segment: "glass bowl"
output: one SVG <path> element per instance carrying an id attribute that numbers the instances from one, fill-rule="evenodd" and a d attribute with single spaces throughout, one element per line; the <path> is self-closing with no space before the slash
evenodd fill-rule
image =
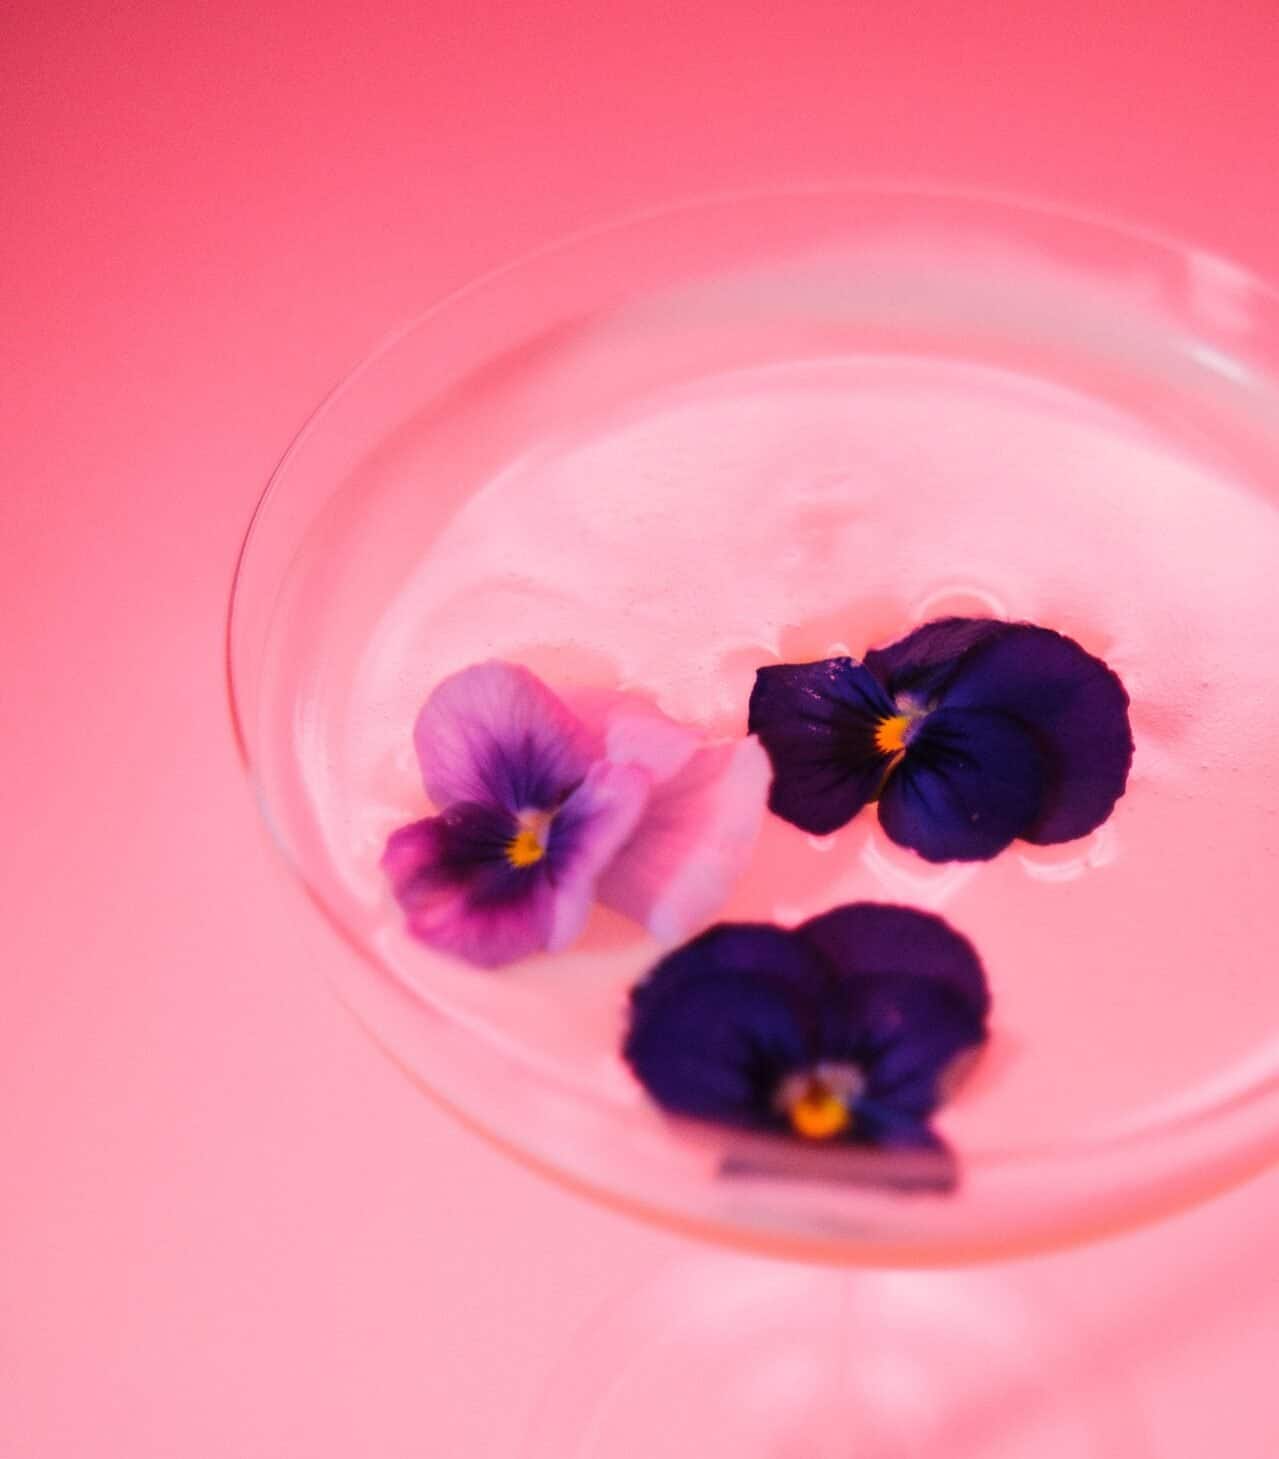
<path id="1" fill-rule="evenodd" d="M 1223 259 L 1130 227 L 1000 197 L 882 188 L 805 189 L 695 201 L 580 234 L 489 274 L 415 319 L 355 370 L 317 409 L 275 470 L 245 537 L 229 608 L 228 663 L 235 730 L 260 809 L 294 877 L 355 954 L 342 961 L 341 995 L 429 1094 L 490 1141 L 571 1187 L 640 1216 L 753 1250 L 852 1264 L 952 1264 L 1079 1241 L 1155 1217 L 1244 1179 L 1279 1152 L 1279 927 L 1272 910 L 1279 828 L 1279 312 L 1273 291 Z M 858 1151 L 802 1150 L 663 1118 L 617 1057 L 628 990 L 661 953 L 639 928 L 601 910 L 569 951 L 491 974 L 451 962 L 407 937 L 377 866 L 389 830 L 427 812 L 410 742 L 417 707 L 446 673 L 494 655 L 527 664 L 554 686 L 629 685 L 714 733 L 741 733 L 755 667 L 871 648 L 947 611 L 1031 619 L 1071 634 L 1118 669 L 1131 693 L 1137 750 L 1129 790 L 1102 830 L 1070 846 L 1014 849 L 991 864 L 932 867 L 888 842 L 868 815 L 820 841 L 772 819 L 724 916 L 792 922 L 853 899 L 904 902 L 940 912 L 982 952 L 996 1000 L 992 1042 L 978 1068 L 937 1121 L 958 1156 L 959 1185 L 946 1195 L 894 1191 Z"/>

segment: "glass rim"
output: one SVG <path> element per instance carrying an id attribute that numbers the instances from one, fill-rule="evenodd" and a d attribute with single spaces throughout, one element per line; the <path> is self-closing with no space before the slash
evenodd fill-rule
<path id="1" fill-rule="evenodd" d="M 465 301 L 537 263 L 623 231 L 703 211 L 784 200 L 897 200 L 995 209 L 1043 222 L 1060 221 L 1170 255 L 1191 256 L 1221 262 L 1237 273 L 1279 316 L 1279 286 L 1217 251 L 1194 244 L 1176 234 L 1092 209 L 1011 191 L 896 179 L 866 179 L 788 184 L 706 192 L 618 214 L 543 242 L 462 282 L 389 331 L 317 401 L 278 458 L 254 504 L 237 551 L 225 613 L 223 663 L 230 720 L 236 753 L 272 842 L 294 882 L 344 944 L 396 994 L 423 1002 L 332 907 L 278 832 L 268 806 L 244 712 L 240 679 L 243 669 L 236 641 L 243 585 L 258 537 L 296 457 L 335 406 L 414 334 Z M 1179 1199 L 1174 1193 L 1131 1202 L 1131 1212 L 1103 1222 L 1077 1240 L 1098 1239 L 1191 1206 L 1248 1181 L 1279 1160 L 1279 1072 L 1148 1124 L 1063 1143 L 960 1151 L 964 1173 L 1027 1175 L 1037 1170 L 1085 1167 L 1184 1133 L 1218 1127 L 1241 1113 L 1272 1103 L 1277 1107 L 1266 1136 L 1252 1138 L 1247 1154 Z M 667 1228 L 753 1250 L 783 1244 L 766 1233 L 674 1212 L 659 1201 L 634 1198 L 526 1148 L 457 1103 L 406 1060 L 350 997 L 340 998 L 383 1051 L 438 1108 L 520 1164 L 600 1204 Z M 816 1237 L 786 1244 L 807 1247 L 823 1261 L 864 1262 L 854 1238 Z M 1076 1241 L 1028 1238 L 1025 1247 L 1033 1251 Z M 1016 1240 L 990 1243 L 1000 1255 L 1018 1255 Z M 928 1258 L 919 1263 L 908 1253 L 901 1264 L 939 1264 Z"/>

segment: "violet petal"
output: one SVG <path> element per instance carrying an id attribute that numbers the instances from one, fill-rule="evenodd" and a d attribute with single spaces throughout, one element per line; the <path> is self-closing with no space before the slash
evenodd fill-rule
<path id="1" fill-rule="evenodd" d="M 925 623 L 893 644 L 866 652 L 864 664 L 892 697 L 907 696 L 925 707 L 933 705 L 950 680 L 963 656 L 977 646 L 999 637 L 1013 625 L 1000 620 L 979 618 L 949 617 Z"/>
<path id="2" fill-rule="evenodd" d="M 819 955 L 794 935 L 767 925 L 735 924 L 716 926 L 666 957 L 631 994 L 631 1025 L 624 1046 L 625 1058 L 653 1098 L 671 1112 L 748 1128 L 785 1129 L 785 1118 L 773 1105 L 776 1086 L 786 1073 L 812 1061 L 815 1047 L 814 1019 L 828 972 Z"/>
<path id="3" fill-rule="evenodd" d="M 879 802 L 879 820 L 889 837 L 933 862 L 985 860 L 997 855 L 1034 822 L 1044 794 L 1044 764 L 1031 733 L 1007 716 L 978 709 L 955 709 L 947 707 L 931 712 L 918 727 L 900 764 L 890 774 Z"/>
<path id="4" fill-rule="evenodd" d="M 415 724 L 414 739 L 426 793 L 440 809 L 459 802 L 487 803 L 512 812 L 553 809 L 586 774 L 591 760 L 587 736 L 575 717 L 537 677 L 523 667 L 492 660 L 463 670 L 440 682 L 425 704 Z"/>
<path id="5" fill-rule="evenodd" d="M 866 902 L 842 906 L 807 921 L 796 931 L 840 972 L 852 975 L 891 975 L 895 977 L 929 979 L 945 985 L 965 1001 L 980 1020 L 987 1015 L 990 999 L 986 979 L 979 959 L 971 943 L 937 915 L 902 906 Z"/>
<path id="6" fill-rule="evenodd" d="M 826 834 L 843 825 L 878 794 L 889 759 L 875 744 L 876 726 L 899 711 L 867 669 L 848 657 L 807 664 L 770 666 L 758 670 L 750 702 L 749 727 L 766 748 L 774 771 L 769 806 L 775 813 L 812 834 Z"/>
<path id="7" fill-rule="evenodd" d="M 1018 834 L 1037 844 L 1051 844 L 1080 837 L 1104 822 L 1125 790 L 1133 753 L 1128 694 L 1116 673 L 1074 641 L 1051 630 L 1027 625 L 1009 625 L 1006 632 L 974 649 L 961 661 L 942 699 L 947 708 L 979 707 L 1013 716 L 1032 732 L 1046 765 L 1045 793 L 1037 817 Z"/>
<path id="8" fill-rule="evenodd" d="M 390 836 L 381 862 L 411 934 L 423 943 L 482 967 L 497 967 L 546 948 L 551 935 L 555 908 L 554 891 L 544 862 L 525 868 L 512 867 L 504 851 L 517 829 L 514 818 L 490 806 L 466 803 L 451 807 L 444 814 L 401 827 Z"/>

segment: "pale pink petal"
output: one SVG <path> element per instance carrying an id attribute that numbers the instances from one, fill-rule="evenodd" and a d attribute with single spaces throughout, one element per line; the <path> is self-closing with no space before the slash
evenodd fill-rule
<path id="1" fill-rule="evenodd" d="M 677 943 L 714 918 L 750 858 L 764 812 L 771 772 L 766 753 L 755 739 L 707 745 L 698 730 L 672 720 L 642 697 L 623 692 L 597 691 L 574 700 L 574 708 L 594 738 L 595 748 L 613 762 L 642 765 L 655 782 L 640 825 L 600 880 L 597 896 L 604 902 L 645 925 L 659 940 Z"/>
<path id="2" fill-rule="evenodd" d="M 569 706 L 588 732 L 594 758 L 641 765 L 656 780 L 664 780 L 679 771 L 705 740 L 698 730 L 669 718 L 647 698 L 631 691 L 604 689 L 583 689 L 575 692 L 568 700 Z"/>
<path id="3" fill-rule="evenodd" d="M 656 782 L 666 781 L 682 771 L 704 743 L 704 737 L 696 730 L 673 720 L 649 706 L 629 704 L 615 709 L 606 723 L 604 752 L 607 759 L 617 764 L 637 764 L 643 767 Z"/>
<path id="4" fill-rule="evenodd" d="M 413 736 L 426 792 L 438 809 L 464 801 L 499 806 L 512 813 L 553 807 L 586 774 L 591 758 L 588 733 L 559 699 L 529 669 L 492 660 L 455 673 L 437 685 L 418 716 Z"/>
<path id="5" fill-rule="evenodd" d="M 644 924 L 655 937 L 666 943 L 679 943 L 714 919 L 750 859 L 764 813 L 771 776 L 769 758 L 757 739 L 753 738 L 708 745 L 695 751 L 673 776 L 654 785 L 639 826 L 600 879 L 596 894 L 602 902 Z"/>
<path id="6" fill-rule="evenodd" d="M 649 775 L 637 765 L 616 765 L 599 761 L 553 819 L 548 847 L 550 880 L 554 890 L 552 919 L 547 946 L 552 950 L 564 948 L 580 934 L 596 896 L 598 878 L 636 829 L 648 799 L 651 782 Z"/>

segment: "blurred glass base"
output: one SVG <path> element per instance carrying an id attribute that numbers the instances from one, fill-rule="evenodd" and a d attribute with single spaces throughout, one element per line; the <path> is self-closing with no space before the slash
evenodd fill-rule
<path id="1" fill-rule="evenodd" d="M 1072 1341 L 1078 1329 L 1071 1312 L 1042 1301 L 1030 1307 L 1012 1280 L 998 1272 L 844 1272 L 709 1253 L 678 1260 L 641 1288 L 617 1295 L 600 1309 L 562 1356 L 507 1459 L 840 1459 L 1104 1459 L 1140 1459 L 1152 1453 L 1141 1432 L 1140 1416 L 1119 1383 Z"/>

